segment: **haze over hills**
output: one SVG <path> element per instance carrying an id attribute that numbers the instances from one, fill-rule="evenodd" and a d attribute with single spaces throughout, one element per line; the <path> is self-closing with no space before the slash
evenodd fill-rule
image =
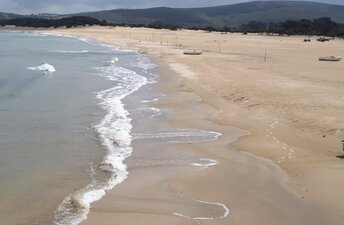
<path id="1" fill-rule="evenodd" d="M 82 13 L 77 15 L 91 16 L 101 20 L 105 19 L 109 22 L 118 23 L 141 24 L 146 24 L 158 21 L 168 24 L 172 24 L 180 26 L 204 26 L 208 25 L 215 26 L 237 26 L 249 22 L 253 20 L 266 23 L 286 21 L 285 20 L 313 19 L 321 17 L 330 17 L 335 21 L 339 23 L 344 23 L 344 6 L 312 2 L 294 1 L 257 1 L 230 5 L 200 8 L 170 8 L 164 7 L 145 9 L 122 9 Z"/>
<path id="2" fill-rule="evenodd" d="M 158 22 L 185 27 L 202 27 L 209 26 L 220 27 L 225 26 L 236 27 L 249 22 L 253 20 L 266 23 L 275 23 L 288 20 L 313 19 L 321 17 L 331 17 L 333 21 L 340 23 L 344 23 L 344 6 L 312 2 L 300 1 L 255 1 L 251 2 L 220 6 L 199 8 L 171 8 L 165 7 L 142 9 L 122 9 L 108 10 L 93 12 L 87 12 L 70 15 L 44 14 L 34 15 L 34 17 L 53 19 L 71 16 L 86 16 L 93 17 L 100 20 L 105 20 L 111 23 L 143 24 L 146 25 L 150 23 Z M 0 13 L 0 19 L 9 19 L 24 16 L 5 13 Z"/>

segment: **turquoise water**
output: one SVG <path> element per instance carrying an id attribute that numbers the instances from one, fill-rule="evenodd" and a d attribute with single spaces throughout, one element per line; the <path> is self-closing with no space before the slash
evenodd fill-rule
<path id="1" fill-rule="evenodd" d="M 90 204 L 103 196 L 105 191 L 126 179 L 127 173 L 123 160 L 131 154 L 131 120 L 122 100 L 141 87 L 155 81 L 156 77 L 152 71 L 154 67 L 147 58 L 135 52 L 118 50 L 110 46 L 96 44 L 85 40 L 68 37 L 46 35 L 31 33 L 0 32 L 0 183 L 0 224 L 77 224 L 86 218 Z M 143 99 L 151 96 L 142 96 Z"/>

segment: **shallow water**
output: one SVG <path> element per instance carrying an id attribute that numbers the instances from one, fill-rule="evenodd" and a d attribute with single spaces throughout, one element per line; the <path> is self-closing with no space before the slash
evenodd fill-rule
<path id="1" fill-rule="evenodd" d="M 120 117 L 126 122 L 131 123 L 120 100 L 147 82 L 156 78 L 146 70 L 152 68 L 148 59 L 134 52 L 120 51 L 111 47 L 69 37 L 61 37 L 28 33 L 0 32 L 0 124 L 1 128 L 0 135 L 0 224 L 37 224 L 66 222 L 62 217 L 71 216 L 58 210 L 54 217 L 54 212 L 69 195 L 77 192 L 80 198 L 87 197 L 80 194 L 80 190 L 96 180 L 94 170 L 102 161 L 105 155 L 109 154 L 109 145 L 103 131 L 107 129 L 114 133 L 119 132 L 114 123 Z M 108 185 L 109 180 L 112 175 L 101 175 L 102 188 Z M 82 216 L 86 213 L 73 211 L 74 215 Z M 47 64 L 50 69 L 45 70 Z M 74 224 L 69 220 L 67 224 Z"/>
<path id="2" fill-rule="evenodd" d="M 168 145 L 178 143 L 191 143 L 216 140 L 221 134 L 216 132 L 194 129 L 173 129 L 166 125 L 164 111 L 154 107 L 154 103 L 165 97 L 164 93 L 156 93 L 153 88 L 158 79 L 156 66 L 145 56 L 133 51 L 122 51 L 111 46 L 71 37 L 30 33 L 0 32 L 0 127 L 0 224 L 35 224 L 76 225 L 86 219 L 92 203 L 103 197 L 106 192 L 125 180 L 129 174 L 125 163 L 134 161 L 124 161 L 135 151 L 141 151 L 140 146 L 133 150 L 132 141 L 141 141 L 166 148 L 164 154 L 155 159 L 152 152 L 145 154 L 146 159 L 142 161 L 134 159 L 135 164 L 142 166 L 171 164 L 175 165 L 207 168 L 218 164 L 217 160 L 197 158 L 186 156 L 172 161 L 168 158 L 164 158 L 169 150 Z M 214 215 L 221 214 L 224 209 L 227 217 L 227 208 L 219 203 L 196 202 L 196 204 L 214 208 Z M 168 213 L 177 216 L 189 217 L 175 210 Z M 198 219 L 198 214 L 189 219 Z M 170 153 L 175 156 L 174 150 Z"/>

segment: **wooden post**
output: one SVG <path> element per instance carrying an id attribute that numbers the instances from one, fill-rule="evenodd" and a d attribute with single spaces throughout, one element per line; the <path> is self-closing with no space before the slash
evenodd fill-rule
<path id="1" fill-rule="evenodd" d="M 265 51 L 264 62 L 267 63 L 267 49 L 265 49 Z"/>
<path id="2" fill-rule="evenodd" d="M 221 53 L 221 48 L 220 41 L 217 41 L 218 45 L 219 53 Z"/>

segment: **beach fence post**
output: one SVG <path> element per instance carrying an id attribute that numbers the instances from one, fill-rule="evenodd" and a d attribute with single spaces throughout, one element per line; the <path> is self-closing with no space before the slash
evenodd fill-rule
<path id="1" fill-rule="evenodd" d="M 219 53 L 221 53 L 221 45 L 219 40 L 217 41 L 218 45 Z"/>
<path id="2" fill-rule="evenodd" d="M 264 62 L 267 63 L 267 49 L 265 49 L 265 51 Z"/>

